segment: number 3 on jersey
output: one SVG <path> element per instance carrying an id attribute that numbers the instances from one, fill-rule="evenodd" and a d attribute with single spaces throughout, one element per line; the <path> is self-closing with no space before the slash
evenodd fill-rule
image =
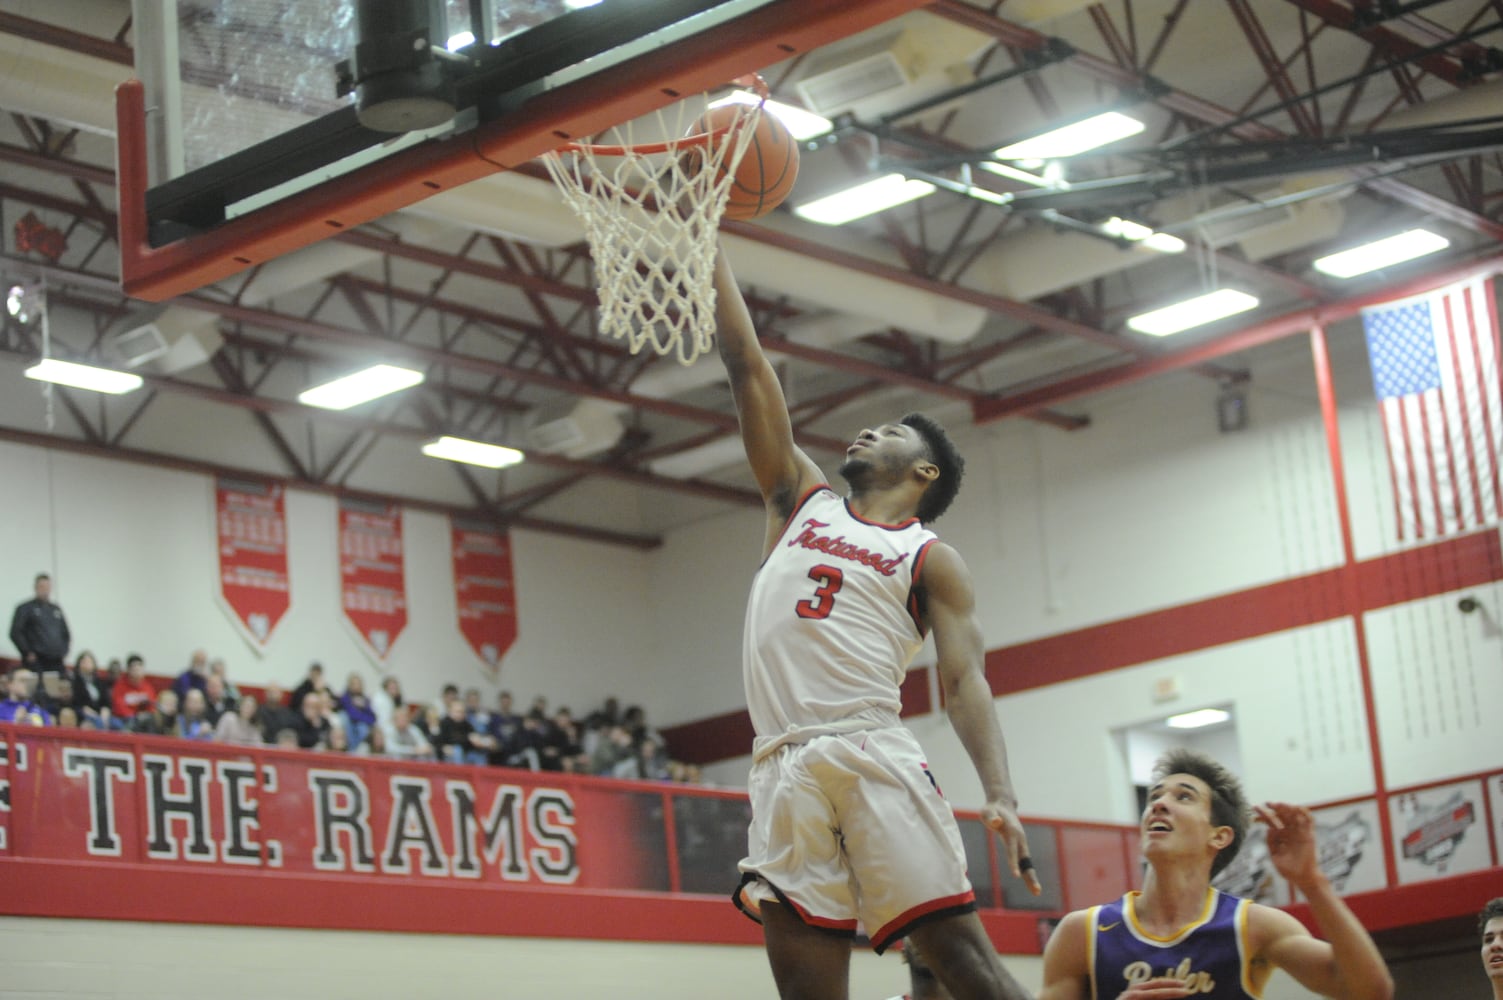
<path id="1" fill-rule="evenodd" d="M 843 584 L 843 575 L 841 569 L 820 563 L 809 570 L 808 576 L 819 585 L 810 599 L 799 601 L 796 605 L 796 612 L 800 618 L 819 620 L 827 618 L 832 611 L 836 594 Z"/>

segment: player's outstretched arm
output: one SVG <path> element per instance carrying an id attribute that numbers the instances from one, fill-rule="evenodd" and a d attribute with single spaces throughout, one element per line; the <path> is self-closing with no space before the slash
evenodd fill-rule
<path id="1" fill-rule="evenodd" d="M 785 398 L 775 372 L 761 348 L 748 310 L 722 249 L 718 255 L 715 276 L 718 349 L 727 371 L 737 408 L 743 440 L 751 468 L 773 518 L 780 526 L 801 494 L 824 479 L 819 469 L 795 443 Z"/>
<path id="2" fill-rule="evenodd" d="M 1031 861 L 1024 831 L 1017 814 L 1017 801 L 1010 775 L 1005 746 L 991 694 L 983 673 L 983 642 L 975 611 L 974 590 L 968 569 L 954 548 L 935 541 L 926 556 L 920 582 L 925 591 L 928 623 L 935 638 L 938 671 L 951 723 L 977 771 L 987 800 L 981 811 L 984 823 L 1001 837 L 1006 849 L 1008 863 L 1014 877 L 1023 877 L 1035 896 L 1042 890 Z"/>
<path id="3" fill-rule="evenodd" d="M 1249 916 L 1263 925 L 1253 933 L 1264 941 L 1258 957 L 1285 971 L 1309 990 L 1340 1000 L 1391 1000 L 1394 982 L 1373 940 L 1318 867 L 1313 820 L 1309 809 L 1285 803 L 1269 803 L 1256 807 L 1257 818 L 1268 826 L 1267 846 L 1276 870 L 1300 892 L 1307 902 L 1324 940 L 1314 938 L 1291 914 L 1256 905 Z"/>

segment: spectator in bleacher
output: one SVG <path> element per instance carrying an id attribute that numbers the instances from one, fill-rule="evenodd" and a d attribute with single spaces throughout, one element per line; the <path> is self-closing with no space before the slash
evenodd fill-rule
<path id="1" fill-rule="evenodd" d="M 376 723 L 376 715 L 370 699 L 364 691 L 363 677 L 359 673 L 353 672 L 348 677 L 346 690 L 339 700 L 339 706 L 343 714 L 351 746 L 357 746 L 365 742 L 371 729 Z"/>
<path id="2" fill-rule="evenodd" d="M 311 663 L 306 678 L 292 690 L 289 706 L 295 713 L 301 715 L 303 702 L 307 695 L 313 692 L 321 693 L 328 689 L 322 664 L 316 661 Z"/>
<path id="3" fill-rule="evenodd" d="M 152 708 L 136 712 L 131 720 L 130 727 L 132 732 L 154 735 L 178 735 L 177 724 L 179 712 L 179 700 L 175 690 L 168 687 L 157 694 L 155 703 Z"/>
<path id="4" fill-rule="evenodd" d="M 306 749 L 322 749 L 327 747 L 330 722 L 325 713 L 325 703 L 321 694 L 311 690 L 305 693 L 294 728 L 297 734 L 299 747 Z"/>
<path id="5" fill-rule="evenodd" d="M 487 730 L 496 742 L 496 749 L 493 753 L 491 763 L 496 764 L 506 764 L 503 756 L 511 752 L 521 728 L 521 718 L 512 710 L 512 696 L 509 691 L 498 692 L 496 710 L 490 713 L 489 723 Z"/>
<path id="6" fill-rule="evenodd" d="M 610 726 L 620 723 L 619 699 L 615 696 L 608 696 L 601 707 L 590 713 L 582 722 L 580 740 L 584 755 L 593 756 L 601 740 Z"/>
<path id="7" fill-rule="evenodd" d="M 241 694 L 237 686 L 228 678 L 226 661 L 222 658 L 213 658 L 209 664 L 209 677 L 219 677 L 224 688 L 225 694 L 237 705 Z"/>
<path id="8" fill-rule="evenodd" d="M 433 748 L 430 742 L 413 721 L 413 706 L 401 706 L 395 711 L 391 727 L 385 734 L 386 756 L 409 761 L 432 761 L 435 757 Z"/>
<path id="9" fill-rule="evenodd" d="M 1494 1000 L 1503 1000 L 1503 897 L 1498 897 L 1487 902 L 1478 915 L 1478 925 L 1481 938 L 1481 956 L 1485 972 L 1491 984 Z"/>
<path id="10" fill-rule="evenodd" d="M 642 780 L 663 781 L 670 780 L 669 759 L 665 749 L 655 740 L 649 737 L 637 744 L 636 753 L 638 775 Z"/>
<path id="11" fill-rule="evenodd" d="M 623 725 L 619 724 L 608 728 L 591 758 L 590 769 L 591 773 L 602 776 L 626 776 L 635 777 L 638 772 L 636 764 L 634 745 L 629 730 Z M 629 775 L 623 772 L 630 770 Z"/>
<path id="12" fill-rule="evenodd" d="M 364 742 L 355 746 L 350 753 L 357 755 L 379 757 L 387 756 L 386 729 L 383 725 L 377 724 L 370 729 Z"/>
<path id="13" fill-rule="evenodd" d="M 380 690 L 371 695 L 371 705 L 378 725 L 390 727 L 394 720 L 395 710 L 404 704 L 400 681 L 393 675 L 388 675 L 383 679 Z"/>
<path id="14" fill-rule="evenodd" d="M 634 745 L 639 745 L 643 740 L 650 739 L 657 743 L 659 747 L 666 747 L 666 742 L 659 732 L 649 724 L 645 711 L 641 706 L 634 705 L 627 708 L 623 715 L 623 724 L 631 734 Z"/>
<path id="15" fill-rule="evenodd" d="M 202 649 L 196 649 L 191 653 L 189 664 L 174 680 L 173 689 L 178 695 L 180 701 L 185 703 L 188 690 L 204 691 L 208 674 L 208 653 Z"/>
<path id="16" fill-rule="evenodd" d="M 568 707 L 560 707 L 555 713 L 551 724 L 545 733 L 540 753 L 540 768 L 547 771 L 584 772 L 588 764 L 581 761 L 582 750 L 578 728 Z"/>
<path id="17" fill-rule="evenodd" d="M 265 743 L 262 730 L 256 720 L 259 706 L 255 697 L 247 694 L 241 697 L 235 706 L 235 710 L 223 713 L 216 724 L 213 737 L 215 741 L 228 744 L 258 746 Z"/>
<path id="18" fill-rule="evenodd" d="M 211 726 L 216 726 L 221 717 L 227 714 L 234 714 L 236 703 L 229 695 L 225 687 L 225 683 L 221 676 L 211 673 L 206 678 L 203 693 L 206 709 L 205 714 Z"/>
<path id="19" fill-rule="evenodd" d="M 264 700 L 255 718 L 267 743 L 277 743 L 279 733 L 285 730 L 296 730 L 298 715 L 284 704 L 284 693 L 282 687 L 275 682 L 267 685 L 264 691 Z"/>
<path id="20" fill-rule="evenodd" d="M 53 717 L 34 700 L 37 683 L 37 672 L 25 667 L 17 667 L 11 671 L 6 684 L 7 696 L 0 704 L 0 721 L 23 725 L 49 726 L 53 724 Z"/>
<path id="21" fill-rule="evenodd" d="M 437 740 L 444 713 L 438 704 L 421 705 L 410 705 L 412 722 L 432 745 Z"/>
<path id="22" fill-rule="evenodd" d="M 328 752 L 339 753 L 349 753 L 351 748 L 347 731 L 342 725 L 332 725 L 327 735 L 327 743 L 325 748 Z"/>
<path id="23" fill-rule="evenodd" d="M 278 730 L 273 741 L 275 746 L 281 749 L 299 749 L 299 738 L 296 729 L 289 727 Z"/>
<path id="24" fill-rule="evenodd" d="M 192 687 L 182 699 L 182 708 L 177 721 L 177 735 L 184 739 L 195 740 L 212 740 L 214 735 L 214 724 L 209 718 L 206 698 L 204 691 Z"/>
<path id="25" fill-rule="evenodd" d="M 455 763 L 482 764 L 487 762 L 489 752 L 494 746 L 494 741 L 487 733 L 477 732 L 469 720 L 464 702 L 456 697 L 448 702 L 447 712 L 439 724 L 437 737 L 433 742 L 440 759 Z"/>
<path id="26" fill-rule="evenodd" d="M 482 702 L 481 692 L 476 687 L 465 690 L 464 700 L 467 717 L 477 732 L 490 734 L 492 713 L 485 708 Z"/>
<path id="27" fill-rule="evenodd" d="M 60 728 L 81 728 L 79 717 L 77 711 L 70 705 L 64 705 L 60 710 L 57 717 L 57 726 Z"/>
<path id="28" fill-rule="evenodd" d="M 118 724 L 117 728 L 130 728 L 136 715 L 142 712 L 149 712 L 156 695 L 154 687 L 146 678 L 145 659 L 138 654 L 131 653 L 126 659 L 126 674 L 114 683 L 111 693 L 112 713 Z"/>
<path id="29" fill-rule="evenodd" d="M 18 652 L 23 666 L 40 673 L 61 671 L 70 643 L 70 633 L 63 611 L 51 599 L 52 580 L 48 574 L 40 573 L 34 579 L 34 598 L 17 605 L 14 613 L 9 636 Z"/>
<path id="30" fill-rule="evenodd" d="M 96 659 L 90 651 L 82 651 L 78 655 L 74 664 L 71 706 L 75 709 L 81 721 L 91 722 L 96 728 L 105 729 L 110 728 L 111 712 L 111 686 L 103 672 L 99 670 Z"/>

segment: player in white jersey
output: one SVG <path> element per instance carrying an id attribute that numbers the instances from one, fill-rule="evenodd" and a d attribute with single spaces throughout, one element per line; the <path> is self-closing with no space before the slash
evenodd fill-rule
<path id="1" fill-rule="evenodd" d="M 782 998 L 846 998 L 851 938 L 860 922 L 879 952 L 902 936 L 916 941 L 943 984 L 959 999 L 1028 996 L 1002 967 L 977 915 L 958 829 L 911 733 L 899 723 L 899 686 L 926 633 L 932 632 L 949 718 L 982 780 L 984 822 L 1001 837 L 1011 872 L 1040 892 L 1021 823 L 991 693 L 982 672 L 983 649 L 969 573 L 959 555 L 924 526 L 944 512 L 957 492 L 964 463 L 938 424 L 917 414 L 859 433 L 840 470 L 850 490 L 837 496 L 813 461 L 795 444 L 782 387 L 758 343 L 749 313 L 722 253 L 716 272 L 718 340 L 736 402 L 747 456 L 767 507 L 766 538 L 747 611 L 744 657 L 748 705 L 756 733 L 750 787 L 753 815 L 736 903 L 761 923 L 775 980 Z"/>

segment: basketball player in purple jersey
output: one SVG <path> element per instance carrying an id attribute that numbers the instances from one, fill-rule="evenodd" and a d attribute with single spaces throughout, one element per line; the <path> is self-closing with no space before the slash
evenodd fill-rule
<path id="1" fill-rule="evenodd" d="M 1268 825 L 1267 846 L 1273 865 L 1305 898 L 1325 941 L 1313 937 L 1297 919 L 1281 910 L 1223 894 L 1211 887 L 1211 879 L 1232 861 L 1242 844 L 1250 815 L 1239 781 L 1226 769 L 1202 754 L 1180 748 L 1163 755 L 1155 765 L 1153 786 L 1141 821 L 1142 853 L 1149 866 L 1143 891 L 1126 893 L 1119 901 L 1070 913 L 1055 930 L 1045 950 L 1044 986 L 1038 1000 L 1168 1000 L 1181 997 L 1232 998 L 1260 997 L 1273 969 L 1282 969 L 1310 991 L 1345 1000 L 1390 1000 L 1393 983 L 1376 945 L 1318 868 L 1313 819 L 1307 809 L 1282 802 L 1257 806 L 1257 819 Z"/>
<path id="2" fill-rule="evenodd" d="M 1028 997 L 1001 965 L 977 915 L 958 828 L 913 736 L 899 721 L 899 687 L 927 632 L 932 631 L 949 718 L 977 771 L 987 799 L 981 816 L 1001 838 L 1010 870 L 1040 892 L 1017 807 L 991 693 L 982 673 L 983 648 L 968 569 L 954 549 L 938 541 L 926 525 L 944 512 L 957 491 L 964 463 L 937 423 L 916 414 L 859 433 L 840 470 L 850 490 L 840 497 L 810 458 L 796 446 L 782 388 L 759 344 L 747 309 L 722 253 L 716 271 L 718 342 L 736 402 L 745 449 L 767 510 L 765 543 L 748 604 L 743 654 L 747 701 L 756 736 L 749 786 L 753 815 L 736 903 L 762 925 L 774 978 L 783 999 L 846 998 L 851 938 L 860 922 L 878 953 L 904 936 L 916 941 L 942 982 L 957 999 Z"/>
<path id="3" fill-rule="evenodd" d="M 1484 969 L 1492 988 L 1494 1000 L 1503 1000 L 1503 896 L 1490 900 L 1479 914 L 1479 931 L 1481 935 L 1481 957 Z"/>

